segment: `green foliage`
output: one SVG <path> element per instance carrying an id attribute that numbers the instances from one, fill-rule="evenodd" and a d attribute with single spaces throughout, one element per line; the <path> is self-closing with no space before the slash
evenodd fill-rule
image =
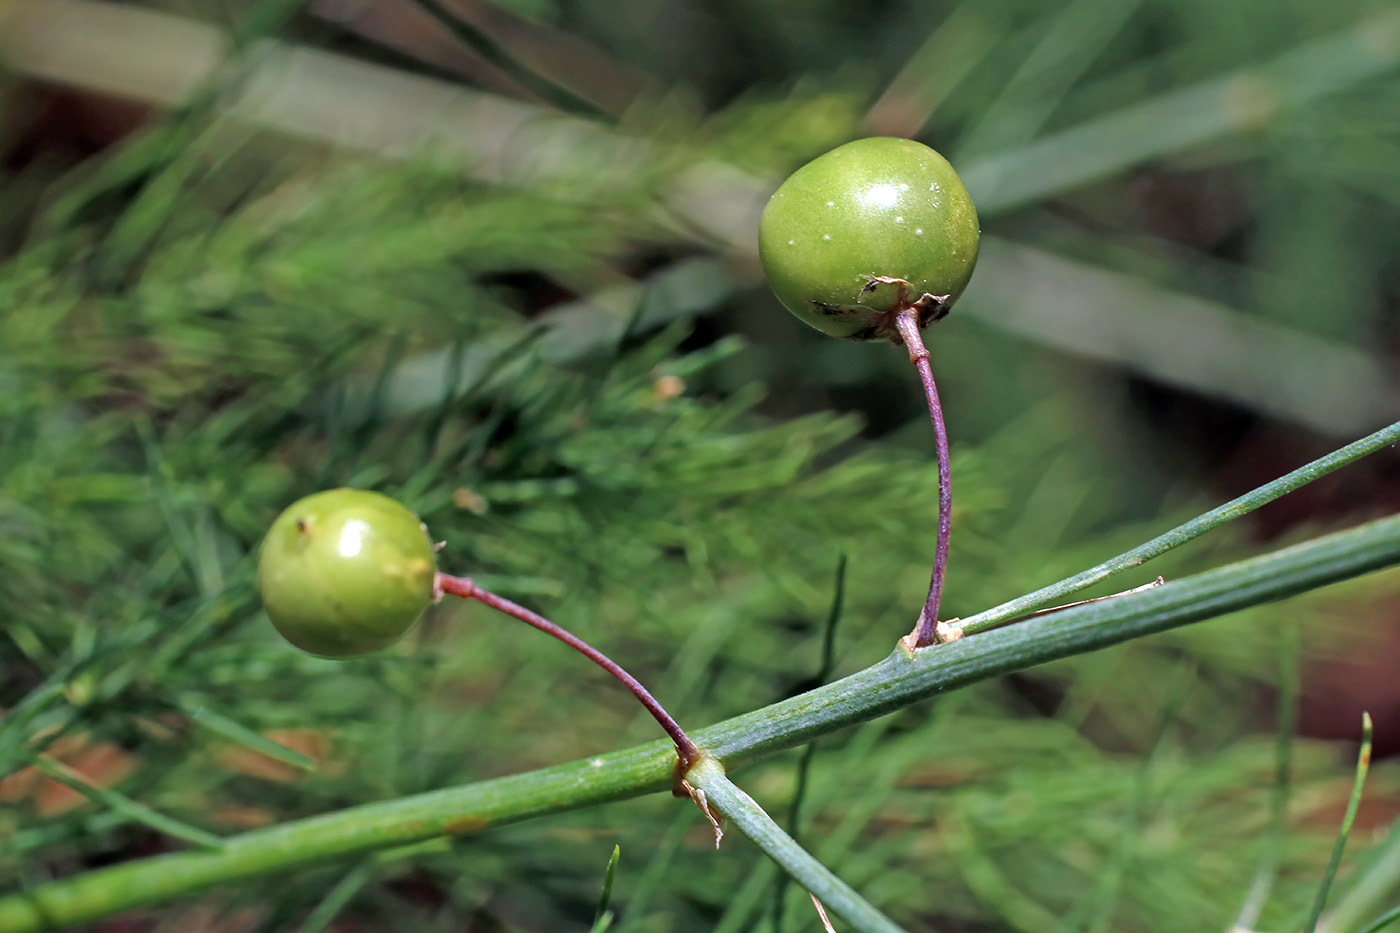
<path id="1" fill-rule="evenodd" d="M 1383 339 L 1395 293 L 1396 172 L 1392 33 L 1360 3 L 897 3 L 863 9 L 764 1 L 697 8 L 690 36 L 656 36 L 675 6 L 659 1 L 632 8 L 511 5 L 675 86 L 640 89 L 625 115 L 576 147 L 575 124 L 542 110 L 509 131 L 472 110 L 471 135 L 504 169 L 410 138 L 385 148 L 407 160 L 322 148 L 234 118 L 214 89 L 63 172 L 42 160 L 5 179 L 0 334 L 0 777 L 0 890 L 9 893 L 164 847 L 597 755 L 657 735 L 624 693 L 563 649 L 477 606 L 442 604 L 402 647 L 342 664 L 302 656 L 273 635 L 253 589 L 256 548 L 273 517 L 295 498 L 332 485 L 378 489 L 405 501 L 445 543 L 441 565 L 532 605 L 603 647 L 640 676 L 689 729 L 762 707 L 813 685 L 837 561 L 849 563 L 832 678 L 880 659 L 914 622 L 932 554 L 936 476 L 912 375 L 899 354 L 803 334 L 753 277 L 752 220 L 775 179 L 832 145 L 868 132 L 917 134 L 951 156 L 982 210 L 990 247 L 966 296 L 932 343 L 953 430 L 954 540 L 945 606 L 966 617 L 1124 551 L 1218 500 L 1180 427 L 1140 418 L 1110 366 L 1340 434 L 1385 408 Z M 1393 573 L 977 684 L 823 739 L 807 768 L 800 838 L 828 867 L 911 930 L 1224 929 L 1269 857 L 1280 872 L 1258 928 L 1295 927 L 1311 903 L 1346 792 L 1347 754 L 1321 742 L 1298 741 L 1283 843 L 1267 853 L 1274 743 L 1263 736 L 1281 620 L 1302 631 L 1310 657 L 1337 650 L 1397 588 Z M 172 929 L 211 909 L 244 929 L 335 929 L 337 915 L 392 929 L 587 929 L 598 910 L 598 867 L 619 844 L 609 931 L 772 930 L 776 870 L 741 843 L 716 854 L 695 811 L 660 795 L 245 881 L 152 911 Z M 1230 531 L 1164 558 L 1124 586 L 1224 563 L 1249 549 L 1246 533 Z M 782 753 L 735 775 L 776 817 L 799 780 L 796 753 Z M 67 806 L 28 769 L 43 754 L 50 774 L 78 768 L 99 791 Z M 1129 313 L 1177 326 L 1134 340 L 1098 340 Z M 789 891 L 784 930 L 811 927 L 810 901 Z M 304 12 L 288 36 L 326 42 Z M 1072 367 L 1062 350 L 1078 345 L 1101 367 Z M 1378 762 L 1370 788 L 1394 788 L 1394 770 Z M 1393 890 L 1396 874 L 1380 861 L 1372 887 Z M 1346 905 L 1349 855 L 1332 900 Z M 1373 36 L 1363 55 L 1336 36 Z"/>

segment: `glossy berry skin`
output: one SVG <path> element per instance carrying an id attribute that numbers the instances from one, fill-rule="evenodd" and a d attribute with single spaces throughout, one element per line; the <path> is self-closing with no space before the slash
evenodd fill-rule
<path id="1" fill-rule="evenodd" d="M 924 309 L 923 322 L 940 317 L 963 292 L 976 264 L 980 233 L 975 208 L 957 173 L 941 155 L 916 141 L 877 136 L 853 141 L 822 155 L 790 176 L 770 199 L 759 225 L 760 258 L 772 289 L 783 304 L 802 321 L 831 336 L 856 340 L 893 336 L 891 314 L 927 294 L 944 299 Z"/>
<path id="2" fill-rule="evenodd" d="M 259 585 L 267 614 L 280 634 L 299 649 L 323 657 L 344 658 L 380 650 L 394 643 L 407 632 L 433 600 L 436 569 L 435 549 L 418 517 L 394 500 L 375 492 L 336 488 L 306 497 L 290 505 L 273 523 L 262 546 L 258 571 Z"/>

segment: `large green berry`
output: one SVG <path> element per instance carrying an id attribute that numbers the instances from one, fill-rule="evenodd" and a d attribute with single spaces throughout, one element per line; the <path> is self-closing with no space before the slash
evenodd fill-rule
<path id="1" fill-rule="evenodd" d="M 760 259 L 777 298 L 798 318 L 829 335 L 847 339 L 869 339 L 892 334 L 891 312 L 918 301 L 926 294 L 940 300 L 921 305 L 924 318 L 941 316 L 965 289 L 977 260 L 980 231 L 975 208 L 957 173 L 943 157 L 929 147 L 907 139 L 880 137 L 856 140 L 828 152 L 796 171 L 774 194 L 763 212 L 759 234 Z"/>
<path id="2" fill-rule="evenodd" d="M 433 600 L 436 569 L 435 549 L 418 517 L 395 500 L 374 492 L 336 488 L 297 500 L 276 518 L 263 544 L 258 567 L 259 584 L 265 607 L 274 626 L 290 643 L 312 654 L 341 659 L 386 648 L 405 634 Z"/>

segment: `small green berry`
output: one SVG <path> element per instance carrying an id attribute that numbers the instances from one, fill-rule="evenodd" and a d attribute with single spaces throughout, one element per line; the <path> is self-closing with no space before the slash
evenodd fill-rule
<path id="1" fill-rule="evenodd" d="M 433 600 L 436 575 L 435 549 L 418 517 L 395 500 L 372 491 L 337 489 L 313 494 L 292 504 L 275 519 L 263 544 L 258 567 L 259 586 L 268 615 L 278 632 L 295 646 L 311 654 L 342 659 L 386 648 L 405 634 Z"/>
<path id="2" fill-rule="evenodd" d="M 828 152 L 798 170 L 781 185 L 764 210 L 759 231 L 760 258 L 771 286 L 782 304 L 803 321 L 829 335 L 856 341 L 894 335 L 892 313 L 931 297 L 919 306 L 921 323 L 941 317 L 965 289 L 977 260 L 980 232 L 975 208 L 957 173 L 941 155 L 916 141 L 878 136 L 853 141 Z"/>

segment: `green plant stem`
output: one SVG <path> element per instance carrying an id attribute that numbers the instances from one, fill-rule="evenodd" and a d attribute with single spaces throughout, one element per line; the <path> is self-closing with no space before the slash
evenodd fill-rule
<path id="1" fill-rule="evenodd" d="M 902 930 L 799 845 L 747 794 L 729 780 L 721 763 L 714 758 L 703 757 L 687 772 L 686 781 L 704 794 L 707 803 L 735 825 L 793 878 L 835 914 L 863 933 L 902 933 Z"/>
<path id="2" fill-rule="evenodd" d="M 902 648 L 855 675 L 694 733 L 698 747 L 730 768 L 971 683 L 1279 599 L 1400 562 L 1400 519 L 1398 515 L 1117 599 L 1091 603 L 911 654 Z M 371 804 L 227 837 L 224 850 L 174 853 L 102 868 L 0 898 L 0 933 L 17 933 L 86 922 L 137 906 L 164 901 L 213 886 L 444 835 L 453 836 L 542 815 L 670 789 L 676 752 L 669 741 L 657 742 L 528 773 Z"/>
<path id="3" fill-rule="evenodd" d="M 1192 519 L 1147 542 L 1084 571 L 965 619 L 958 625 L 964 634 L 979 633 L 1017 619 L 1073 593 L 1140 565 L 1217 527 L 1242 516 L 1298 488 L 1362 457 L 1400 441 L 1400 420 L 1386 427 Z"/>
<path id="4" fill-rule="evenodd" d="M 1309 933 L 1315 933 L 1327 900 L 1328 895 L 1341 861 L 1359 806 L 1370 763 L 1372 744 L 1372 721 L 1369 713 L 1363 712 L 1362 740 L 1357 762 L 1353 787 L 1345 814 L 1322 882 L 1319 887 L 1305 931 Z"/>
<path id="5" fill-rule="evenodd" d="M 1359 933 L 1377 933 L 1386 927 L 1392 925 L 1395 921 L 1400 920 L 1400 907 L 1396 907 L 1388 911 L 1366 927 Z"/>

